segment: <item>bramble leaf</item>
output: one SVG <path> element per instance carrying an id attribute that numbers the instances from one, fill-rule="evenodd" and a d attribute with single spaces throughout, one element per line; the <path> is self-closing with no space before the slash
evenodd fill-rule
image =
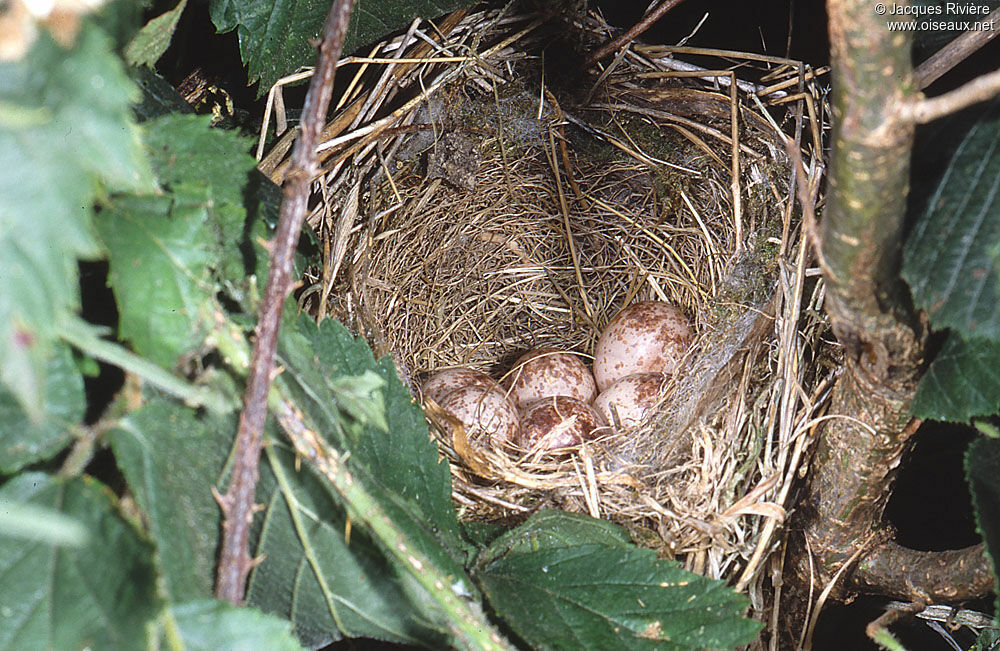
<path id="1" fill-rule="evenodd" d="M 109 491 L 93 480 L 77 479 L 64 482 L 40 473 L 23 473 L 0 487 L 0 500 L 56 509 L 82 523 L 88 532 L 88 543 L 81 547 L 67 548 L 0 535 L 0 649 L 73 649 L 78 648 L 133 649 L 146 648 L 146 627 L 160 608 L 156 595 L 150 548 L 115 511 Z"/>
<path id="2" fill-rule="evenodd" d="M 915 151 L 914 178 L 930 180 L 915 187 L 912 205 L 918 207 L 917 220 L 905 246 L 902 274 L 909 284 L 918 307 L 927 310 L 934 329 L 952 328 L 966 339 L 979 338 L 1000 341 L 1000 263 L 997 257 L 997 245 L 1000 235 L 1000 97 L 992 101 L 963 111 L 929 131 Z"/>
<path id="3" fill-rule="evenodd" d="M 297 471 L 294 454 L 275 445 L 268 447 L 257 498 L 265 507 L 255 526 L 253 553 L 268 559 L 253 570 L 248 587 L 248 603 L 291 620 L 301 641 L 311 647 L 327 644 L 343 637 L 365 637 L 411 643 L 430 643 L 435 640 L 428 624 L 421 620 L 398 584 L 397 573 L 363 530 L 351 528 L 350 541 L 346 539 L 348 526 L 344 507 L 323 479 L 306 469 Z"/>
<path id="4" fill-rule="evenodd" d="M 46 366 L 46 383 L 43 393 L 45 402 L 40 406 L 44 419 L 36 423 L 31 420 L 11 393 L 0 387 L 0 473 L 13 473 L 27 464 L 50 457 L 63 448 L 73 439 L 72 428 L 81 422 L 86 409 L 83 380 L 68 348 L 57 344 Z"/>
<path id="5" fill-rule="evenodd" d="M 967 341 L 951 330 L 943 347 L 935 357 L 919 384 L 912 408 L 913 414 L 920 418 L 964 422 L 978 416 L 988 416 L 1000 412 L 1000 343 L 979 339 Z"/>
<path id="6" fill-rule="evenodd" d="M 621 529 L 600 521 L 586 522 L 586 517 L 552 512 L 540 514 L 501 538 L 485 551 L 475 578 L 481 583 L 491 607 L 534 649 L 685 649 L 728 648 L 751 642 L 760 629 L 760 623 L 740 617 L 748 601 L 721 582 L 685 571 L 677 563 L 657 560 L 655 552 L 626 544 Z"/>
<path id="7" fill-rule="evenodd" d="M 388 490 L 403 498 L 414 501 L 427 522 L 431 523 L 451 542 L 447 545 L 454 549 L 461 535 L 451 498 L 451 483 L 447 462 L 440 460 L 437 447 L 431 438 L 423 413 L 399 378 L 395 366 L 389 357 L 376 361 L 368 345 L 360 339 L 354 337 L 339 323 L 328 319 L 317 327 L 310 319 L 298 318 L 292 328 L 283 328 L 279 345 L 279 359 L 286 370 L 281 379 L 302 398 L 300 402 L 337 448 L 350 452 L 352 464 L 356 464 Z M 341 377 L 361 377 L 368 373 L 375 373 L 385 385 L 379 391 L 384 402 L 386 429 L 374 424 L 345 429 L 337 417 L 336 405 L 346 408 L 356 398 L 342 389 Z M 335 434 L 345 430 L 342 439 Z"/>
<path id="8" fill-rule="evenodd" d="M 176 7 L 148 21 L 127 45 L 124 52 L 125 58 L 130 64 L 139 66 L 143 65 L 150 66 L 154 65 L 168 48 L 175 31 L 181 15 L 186 6 L 187 0 L 180 0 Z"/>
<path id="9" fill-rule="evenodd" d="M 40 421 L 45 367 L 59 324 L 79 307 L 77 258 L 96 257 L 100 251 L 92 229 L 92 201 L 103 190 L 153 190 L 153 180 L 129 106 L 138 95 L 117 56 L 112 52 L 109 39 L 91 24 L 85 23 L 74 47 L 67 51 L 42 33 L 28 56 L 19 61 L 0 63 L 0 188 L 0 277 L 5 279 L 0 298 L 0 381 L 10 389 L 34 421 Z"/>
<path id="10" fill-rule="evenodd" d="M 171 196 L 121 196 L 110 202 L 97 226 L 109 253 L 109 277 L 120 311 L 119 335 L 130 341 L 135 351 L 163 367 L 173 369 L 179 356 L 200 346 L 209 327 L 213 298 L 217 289 L 210 272 L 212 244 L 208 233 L 209 197 L 206 191 L 198 188 L 181 188 Z"/>
<path id="11" fill-rule="evenodd" d="M 254 651 L 261 649 L 280 651 L 293 651 L 303 649 L 292 634 L 290 622 L 247 607 L 237 607 L 212 599 L 207 599 L 170 606 L 170 611 L 177 630 L 177 636 L 187 651 L 215 651 L 222 648 L 228 651 Z M 169 648 L 166 643 L 160 648 Z"/>
<path id="12" fill-rule="evenodd" d="M 221 479 L 235 429 L 230 418 L 199 419 L 193 410 L 162 400 L 154 400 L 139 410 L 128 415 L 109 436 L 115 459 L 149 524 L 149 534 L 156 546 L 156 563 L 163 578 L 167 596 L 175 603 L 212 597 L 220 529 L 220 510 L 211 492 L 213 486 L 222 492 Z"/>
<path id="13" fill-rule="evenodd" d="M 984 540 L 987 552 L 995 569 L 1000 558 L 1000 475 L 997 471 L 1000 466 L 1000 440 L 988 438 L 979 438 L 971 443 L 966 453 L 965 460 L 966 478 L 969 484 L 977 527 Z M 996 598 L 995 607 L 1000 606 L 1000 598 Z M 995 593 L 1000 594 L 999 586 L 995 584 Z"/>
<path id="14" fill-rule="evenodd" d="M 167 193 L 145 196 L 121 196 L 110 199 L 97 225 L 109 255 L 111 283 L 118 301 L 121 335 L 132 343 L 136 350 L 163 367 L 173 368 L 179 356 L 201 346 L 216 310 L 216 295 L 223 286 L 242 286 L 249 271 L 263 262 L 248 237 L 266 232 L 262 220 L 248 221 L 243 198 L 250 185 L 254 161 L 246 152 L 250 143 L 234 134 L 209 128 L 209 116 L 169 115 L 146 122 L 154 168 Z"/>
<path id="15" fill-rule="evenodd" d="M 329 0 L 294 0 L 287 2 L 272 0 L 211 0 L 209 6 L 213 22 L 220 34 L 237 29 L 242 60 L 247 67 L 249 83 L 259 82 L 258 96 L 265 94 L 277 80 L 303 66 L 312 65 L 316 51 L 310 40 L 319 39 L 330 4 Z M 379 2 L 356 4 L 342 51 L 349 53 L 361 46 L 408 25 L 415 17 L 434 18 L 471 3 L 457 0 L 383 0 Z"/>

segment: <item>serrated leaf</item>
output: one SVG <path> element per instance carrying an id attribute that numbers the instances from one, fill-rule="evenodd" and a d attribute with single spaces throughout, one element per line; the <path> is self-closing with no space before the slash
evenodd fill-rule
<path id="1" fill-rule="evenodd" d="M 43 416 L 40 422 L 33 422 L 19 404 L 14 395 L 0 387 L 0 474 L 12 474 L 27 464 L 50 457 L 67 445 L 73 438 L 72 428 L 82 421 L 86 408 L 83 380 L 68 348 L 62 345 L 57 345 L 45 368 L 46 385 L 43 392 L 44 402 L 39 406 Z"/>
<path id="2" fill-rule="evenodd" d="M 920 381 L 911 411 L 919 418 L 963 422 L 967 422 L 974 417 L 991 415 L 1000 412 L 1000 343 L 981 339 L 965 340 L 951 331 L 945 343 Z"/>
<path id="3" fill-rule="evenodd" d="M 133 65 L 140 66 L 153 66 L 169 46 L 182 12 L 186 6 L 187 0 L 180 0 L 176 7 L 148 21 L 126 46 L 124 53 L 126 61 Z"/>
<path id="4" fill-rule="evenodd" d="M 318 326 L 310 319 L 300 317 L 294 323 L 294 328 L 283 328 L 279 344 L 279 359 L 286 372 L 280 377 L 300 396 L 301 406 L 311 414 L 313 422 L 322 427 L 336 447 L 350 453 L 350 464 L 361 469 L 388 490 L 402 498 L 413 501 L 426 521 L 433 524 L 453 549 L 461 536 L 451 498 L 451 483 L 447 462 L 440 459 L 437 447 L 431 438 L 423 413 L 399 378 L 394 365 L 388 356 L 377 362 L 367 344 L 351 335 L 341 324 L 328 319 Z M 336 381 L 343 376 L 359 376 L 370 371 L 375 373 L 386 383 L 382 390 L 387 431 L 375 426 L 347 429 L 342 439 L 337 433 L 343 425 L 338 419 Z"/>
<path id="5" fill-rule="evenodd" d="M 422 623 L 400 587 L 394 570 L 362 530 L 352 529 L 349 545 L 345 538 L 348 526 L 344 509 L 323 479 L 306 470 L 297 471 L 294 455 L 273 445 L 268 451 L 257 494 L 264 497 L 265 511 L 255 530 L 254 554 L 267 558 L 251 574 L 248 589 L 248 603 L 291 620 L 301 641 L 311 647 L 327 644 L 343 636 L 360 637 L 415 643 L 435 640 L 426 623 Z"/>
<path id="6" fill-rule="evenodd" d="M 292 634 L 290 622 L 247 607 L 237 607 L 212 599 L 208 599 L 173 605 L 169 608 L 176 630 L 176 634 L 186 651 L 215 651 L 221 649 L 228 651 L 256 651 L 260 649 L 279 651 L 289 651 L 302 650 L 301 646 Z M 161 648 L 169 648 L 166 643 Z"/>
<path id="7" fill-rule="evenodd" d="M 933 160 L 931 181 L 926 184 L 932 190 L 926 198 L 917 186 L 913 204 L 920 207 L 914 228 L 906 243 L 902 273 L 911 287 L 916 304 L 927 311 L 935 329 L 953 328 L 964 337 L 980 337 L 1000 341 L 1000 266 L 995 249 L 1000 233 L 1000 97 L 990 102 L 962 112 L 938 128 L 935 139 L 916 150 L 920 156 L 915 163 L 915 175 L 923 175 L 921 161 Z M 941 165 L 941 155 L 947 156 L 947 164 Z"/>
<path id="8" fill-rule="evenodd" d="M 121 518 L 115 511 L 108 491 L 92 480 L 77 479 L 63 482 L 40 473 L 26 473 L 13 478 L 0 488 L 0 499 L 57 509 L 82 523 L 88 531 L 89 543 L 79 548 L 65 548 L 0 536 L 0 650 L 93 648 L 130 650 L 146 647 L 146 627 L 160 609 L 155 594 L 155 577 L 150 560 L 151 550 Z"/>
<path id="9" fill-rule="evenodd" d="M 19 61 L 0 63 L 0 181 L 0 276 L 6 280 L 0 296 L 0 381 L 8 386 L 32 417 L 39 421 L 44 368 L 59 323 L 79 307 L 77 258 L 97 256 L 99 249 L 92 230 L 92 201 L 102 185 L 111 190 L 151 190 L 154 184 L 129 108 L 137 93 L 105 36 L 95 27 L 85 23 L 74 48 L 67 51 L 42 33 L 28 56 Z"/>
<path id="10" fill-rule="evenodd" d="M 210 274 L 211 254 L 214 245 L 207 227 L 209 216 L 207 191 L 196 188 L 178 188 L 172 196 L 121 196 L 110 203 L 98 223 L 98 229 L 108 250 L 110 279 L 120 313 L 119 334 L 129 341 L 137 352 L 163 367 L 173 368 L 179 356 L 200 346 L 210 324 L 209 320 L 217 287 Z"/>
<path id="11" fill-rule="evenodd" d="M 491 606 L 532 649 L 685 649 L 728 648 L 752 642 L 761 627 L 759 623 L 740 617 L 749 601 L 722 583 L 684 571 L 676 562 L 658 561 L 653 550 L 589 544 L 576 546 L 545 548 L 526 553 L 512 553 L 490 563 L 476 573 Z"/>
<path id="12" fill-rule="evenodd" d="M 116 462 L 149 524 L 149 533 L 157 548 L 157 565 L 163 578 L 167 596 L 176 602 L 212 597 L 220 530 L 220 510 L 211 492 L 213 486 L 223 492 L 220 482 L 235 430 L 234 422 L 230 419 L 203 420 L 198 418 L 193 410 L 163 400 L 155 400 L 124 418 L 109 436 Z"/>
<path id="13" fill-rule="evenodd" d="M 134 111 L 140 123 L 169 114 L 195 114 L 194 110 L 168 81 L 153 69 L 146 67 L 131 67 L 128 72 L 141 91 L 141 99 L 134 107 Z"/>
<path id="14" fill-rule="evenodd" d="M 247 67 L 249 84 L 259 81 L 258 96 L 265 94 L 277 80 L 304 66 L 313 64 L 316 51 L 311 42 L 320 38 L 330 4 L 329 0 L 294 0 L 287 2 L 272 0 L 211 0 L 209 6 L 212 20 L 220 34 L 237 29 L 242 60 Z M 471 3 L 458 0 L 383 0 L 375 3 L 356 3 L 343 49 L 347 53 L 405 27 L 416 17 L 434 18 Z"/>
<path id="15" fill-rule="evenodd" d="M 230 289 L 236 299 L 240 300 L 249 276 L 255 274 L 261 284 L 267 276 L 267 256 L 258 242 L 269 236 L 269 228 L 277 223 L 276 213 L 282 197 L 280 189 L 255 169 L 256 162 L 248 153 L 252 145 L 251 141 L 234 132 L 211 128 L 211 117 L 182 114 L 171 114 L 148 122 L 148 140 L 153 153 L 152 160 L 158 179 L 168 188 L 198 187 L 207 189 L 211 204 L 206 206 L 208 214 L 204 245 L 210 248 L 216 278 Z"/>
<path id="16" fill-rule="evenodd" d="M 251 141 L 235 132 L 211 128 L 211 116 L 171 114 L 146 122 L 147 142 L 153 154 L 151 158 L 158 181 L 170 188 L 187 185 L 199 185 L 211 189 L 211 195 L 216 202 L 242 205 L 245 188 L 256 163 L 249 153 L 252 146 Z"/>
<path id="17" fill-rule="evenodd" d="M 610 522 L 585 515 L 549 509 L 540 511 L 527 519 L 524 523 L 496 538 L 489 547 L 481 553 L 478 564 L 486 564 L 509 553 L 523 553 L 547 549 L 588 544 L 599 544 L 611 547 L 629 548 L 633 546 L 628 532 L 622 527 Z"/>
<path id="18" fill-rule="evenodd" d="M 977 527 L 984 540 L 987 552 L 995 569 L 1000 558 L 1000 439 L 979 438 L 971 443 L 966 453 L 965 460 L 966 478 L 969 484 Z M 1000 594 L 999 587 L 994 576 L 995 593 Z M 1000 606 L 1000 598 L 996 598 L 995 608 Z"/>

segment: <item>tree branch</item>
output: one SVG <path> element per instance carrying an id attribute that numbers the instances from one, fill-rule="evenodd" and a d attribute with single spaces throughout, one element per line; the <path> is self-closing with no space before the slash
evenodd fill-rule
<path id="1" fill-rule="evenodd" d="M 247 386 L 237 434 L 235 459 L 230 484 L 224 496 L 217 496 L 223 515 L 222 541 L 216 586 L 216 597 L 234 604 L 241 604 L 244 599 L 246 577 L 254 564 L 248 552 L 249 531 L 252 521 L 263 429 L 267 414 L 267 402 L 273 371 L 275 350 L 283 305 L 292 288 L 293 257 L 305 216 L 311 183 L 318 170 L 315 151 L 319 133 L 328 111 L 337 61 L 340 56 L 354 0 L 335 0 L 327 16 L 316 68 L 305 100 L 300 133 L 291 156 L 291 168 L 286 178 L 278 228 L 272 246 L 268 280 L 257 327 Z"/>
<path id="2" fill-rule="evenodd" d="M 872 550 L 865 559 L 859 562 L 851 577 L 853 585 L 859 592 L 881 595 L 908 601 L 945 602 L 973 599 L 983 597 L 993 592 L 994 580 L 990 563 L 985 553 L 984 543 L 962 549 L 937 552 L 926 552 L 909 549 L 892 542 L 887 542 Z"/>
<path id="3" fill-rule="evenodd" d="M 924 98 L 907 105 L 904 109 L 904 117 L 916 123 L 923 124 L 959 111 L 974 104 L 988 100 L 1000 93 L 1000 69 L 993 72 L 983 75 L 950 92 L 931 98 Z"/>
<path id="4" fill-rule="evenodd" d="M 969 30 L 953 40 L 940 50 L 920 64 L 914 72 L 920 90 L 927 87 L 973 53 L 985 45 L 1000 33 L 1000 28 L 996 27 L 1000 24 L 1000 7 L 985 18 L 982 22 L 993 25 L 995 29 L 987 30 Z"/>
<path id="5" fill-rule="evenodd" d="M 624 33 L 605 44 L 587 58 L 582 67 L 585 69 L 593 65 L 601 59 L 616 51 L 630 42 L 646 31 L 667 13 L 684 0 L 665 0 L 655 9 L 646 14 L 643 18 Z"/>
<path id="6" fill-rule="evenodd" d="M 835 119 L 826 210 L 821 228 L 821 263 L 827 288 L 826 306 L 834 332 L 843 348 L 846 368 L 832 395 L 831 413 L 843 415 L 826 422 L 818 441 L 800 516 L 806 544 L 793 550 L 792 562 L 801 585 L 828 585 L 835 575 L 869 540 L 878 545 L 893 535 L 881 521 L 895 470 L 916 428 L 908 412 L 920 373 L 924 335 L 908 304 L 908 294 L 899 277 L 902 235 L 914 125 L 902 117 L 902 108 L 914 94 L 908 35 L 890 32 L 867 0 L 828 0 Z M 830 596 L 843 599 L 846 582 L 840 582 Z"/>

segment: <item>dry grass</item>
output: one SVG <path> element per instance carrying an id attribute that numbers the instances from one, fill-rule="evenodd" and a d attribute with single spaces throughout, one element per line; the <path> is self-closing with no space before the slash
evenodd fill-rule
<path id="1" fill-rule="evenodd" d="M 790 497 L 833 377 L 823 364 L 823 287 L 800 232 L 795 185 L 807 182 L 805 197 L 818 201 L 825 116 L 822 74 L 797 62 L 740 53 L 636 45 L 623 50 L 607 67 L 563 89 L 549 86 L 539 71 L 541 45 L 569 28 L 582 48 L 605 40 L 611 31 L 596 15 L 553 26 L 535 16 L 456 12 L 436 26 L 420 23 L 349 64 L 356 73 L 324 135 L 323 169 L 310 222 L 323 244 L 323 267 L 314 271 L 301 302 L 320 318 L 332 315 L 357 328 L 380 353 L 390 353 L 413 390 L 423 374 L 452 366 L 476 367 L 500 377 L 526 349 L 550 344 L 588 355 L 600 331 L 620 308 L 636 300 L 661 299 L 680 306 L 694 321 L 698 339 L 657 416 L 625 436 L 593 441 L 567 459 L 530 458 L 518 450 L 486 450 L 467 440 L 460 425 L 431 403 L 426 411 L 452 468 L 455 499 L 466 517 L 509 521 L 546 506 L 583 512 L 622 523 L 638 540 L 704 574 L 727 579 L 749 594 L 760 615 L 776 618 L 778 598 L 768 581 L 780 571 L 782 528 Z M 445 134 L 467 151 L 450 182 L 426 173 Z M 280 182 L 292 131 L 272 147 L 260 168 Z M 808 180 L 793 175 L 786 142 L 808 171 Z M 686 58 L 709 60 L 709 68 L 695 68 Z"/>

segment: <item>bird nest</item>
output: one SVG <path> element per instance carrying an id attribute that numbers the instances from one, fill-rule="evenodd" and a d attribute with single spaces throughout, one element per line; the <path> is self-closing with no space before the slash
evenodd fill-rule
<path id="1" fill-rule="evenodd" d="M 424 410 L 451 465 L 455 500 L 466 519 L 510 522 L 546 506 L 581 512 L 621 523 L 643 544 L 683 560 L 689 569 L 732 581 L 761 607 L 764 560 L 773 551 L 815 419 L 820 417 L 831 375 L 822 361 L 822 284 L 807 255 L 796 193 L 811 206 L 819 192 L 825 107 L 822 73 L 795 61 L 732 52 L 631 44 L 607 64 L 580 71 L 578 62 L 614 34 L 596 14 L 568 16 L 517 15 L 504 10 L 453 13 L 436 22 L 420 22 L 342 64 L 335 115 L 322 135 L 321 166 L 309 220 L 323 251 L 322 266 L 310 270 L 299 301 L 318 318 L 334 316 L 363 334 L 378 354 L 390 354 L 418 400 L 420 379 L 439 369 L 470 366 L 500 378 L 525 350 L 549 345 L 589 355 L 602 329 L 621 308 L 638 300 L 665 300 L 682 309 L 692 320 L 696 339 L 654 416 L 623 434 L 588 442 L 568 457 L 541 458 L 473 446 L 458 422 L 428 400 Z M 274 143 L 260 168 L 279 183 L 285 172 L 293 129 Z M 270 94 L 268 108 L 282 108 L 281 86 Z"/>

